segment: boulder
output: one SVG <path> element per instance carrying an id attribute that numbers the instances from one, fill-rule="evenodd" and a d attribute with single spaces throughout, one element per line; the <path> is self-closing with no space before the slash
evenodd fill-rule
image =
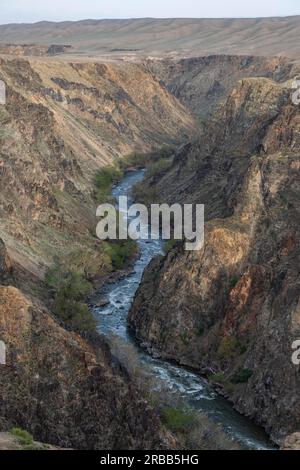
<path id="1" fill-rule="evenodd" d="M 300 450 L 300 432 L 297 432 L 287 436 L 284 441 L 283 445 L 281 448 L 281 450 Z"/>

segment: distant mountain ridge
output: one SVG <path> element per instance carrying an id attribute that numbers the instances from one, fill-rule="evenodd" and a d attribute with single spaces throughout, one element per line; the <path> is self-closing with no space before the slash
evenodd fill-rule
<path id="1" fill-rule="evenodd" d="M 70 44 L 73 48 L 71 53 L 82 55 L 125 54 L 159 55 L 171 54 L 183 56 L 211 54 L 223 54 L 281 55 L 297 58 L 300 53 L 300 44 L 298 40 L 300 33 L 300 16 L 285 17 L 238 19 L 186 19 L 182 18 L 174 19 L 157 19 L 153 18 L 127 19 L 67 21 L 58 23 L 44 21 L 32 24 L 16 24 L 0 25 L 0 44 Z"/>

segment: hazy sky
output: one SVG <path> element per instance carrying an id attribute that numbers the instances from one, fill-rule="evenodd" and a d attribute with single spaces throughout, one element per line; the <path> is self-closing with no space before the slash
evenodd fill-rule
<path id="1" fill-rule="evenodd" d="M 57 21 L 93 18 L 98 19 L 104 18 L 163 17 L 247 17 L 300 15 L 300 0 L 204 0 L 152 0 L 148 1 L 142 0 L 0 0 L 0 24 L 15 22 L 33 22 L 43 20 Z"/>

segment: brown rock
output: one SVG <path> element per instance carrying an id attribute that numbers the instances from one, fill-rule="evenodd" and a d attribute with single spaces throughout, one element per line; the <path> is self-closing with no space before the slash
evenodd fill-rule
<path id="1" fill-rule="evenodd" d="M 46 310 L 39 303 L 28 298 L 17 289 L 12 287 L 0 287 L 0 337 L 7 345 L 7 366 L 1 366 L 0 383 L 0 426 L 4 431 L 16 426 L 31 432 L 36 440 L 66 448 L 85 449 L 144 449 L 167 448 L 172 445 L 172 438 L 163 430 L 159 419 L 156 415 L 137 394 L 127 375 L 111 356 L 108 347 L 102 339 L 94 337 L 93 344 L 89 343 L 76 334 L 66 331 L 56 323 Z"/>
<path id="2" fill-rule="evenodd" d="M 300 432 L 292 434 L 288 436 L 287 436 L 281 448 L 281 450 L 300 450 Z"/>

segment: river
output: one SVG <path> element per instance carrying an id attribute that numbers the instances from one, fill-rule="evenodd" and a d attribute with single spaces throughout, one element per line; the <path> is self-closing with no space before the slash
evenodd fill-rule
<path id="1" fill-rule="evenodd" d="M 146 364 L 157 379 L 163 380 L 168 389 L 175 391 L 192 407 L 203 412 L 224 429 L 224 430 L 235 442 L 239 442 L 242 449 L 264 450 L 274 448 L 263 430 L 255 425 L 251 421 L 234 410 L 231 404 L 216 393 L 205 379 L 185 368 L 177 366 L 168 362 L 153 358 L 136 345 L 127 328 L 127 315 L 137 289 L 140 283 L 144 269 L 155 256 L 163 252 L 163 242 L 159 240 L 139 240 L 140 258 L 135 262 L 133 273 L 113 283 L 107 284 L 100 292 L 110 301 L 105 307 L 94 308 L 94 313 L 99 322 L 99 332 L 106 336 L 117 335 L 124 341 L 129 343 L 135 347 L 138 357 L 142 364 Z M 127 195 L 130 204 L 131 200 L 131 190 L 134 184 L 142 180 L 144 176 L 144 169 L 126 174 L 122 181 L 113 189 L 113 197 L 117 197 Z M 149 230 L 145 225 L 144 230 Z"/>

